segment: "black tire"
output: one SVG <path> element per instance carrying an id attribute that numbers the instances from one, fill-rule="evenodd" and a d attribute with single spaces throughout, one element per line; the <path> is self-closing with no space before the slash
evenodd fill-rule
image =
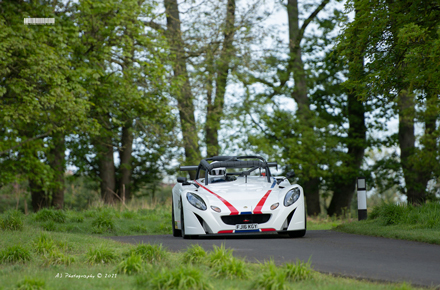
<path id="1" fill-rule="evenodd" d="M 176 237 L 181 237 L 182 233 L 181 234 L 181 230 L 175 228 L 175 222 L 174 207 L 174 203 L 172 200 L 172 228 L 173 236 Z"/>
<path id="2" fill-rule="evenodd" d="M 181 236 L 184 238 L 182 239 L 186 239 L 191 238 L 189 236 L 185 234 L 184 216 L 184 214 L 182 200 L 180 200 L 181 217 Z"/>
<path id="3" fill-rule="evenodd" d="M 305 228 L 304 230 L 290 231 L 288 233 L 289 237 L 296 238 L 305 236 L 307 228 L 307 216 L 305 212 Z"/>

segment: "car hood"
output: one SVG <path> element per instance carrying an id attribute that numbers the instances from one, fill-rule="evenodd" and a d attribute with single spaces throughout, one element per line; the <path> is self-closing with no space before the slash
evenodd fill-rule
<path id="1" fill-rule="evenodd" d="M 219 207 L 226 210 L 224 200 L 229 203 L 240 212 L 252 212 L 261 200 L 266 196 L 265 205 L 278 201 L 278 187 L 273 179 L 272 179 L 270 184 L 266 178 L 262 178 L 251 180 L 250 177 L 247 183 L 244 182 L 244 179 L 240 178 L 235 181 L 216 184 L 210 184 L 206 187 L 202 184 L 198 191 L 198 192 L 203 194 L 209 201 L 211 205 L 219 206 Z M 267 196 L 265 195 L 270 191 L 271 191 Z"/>

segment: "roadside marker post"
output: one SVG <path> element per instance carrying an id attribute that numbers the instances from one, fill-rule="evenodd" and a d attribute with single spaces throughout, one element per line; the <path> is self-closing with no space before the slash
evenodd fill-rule
<path id="1" fill-rule="evenodd" d="M 359 221 L 368 219 L 367 218 L 367 208 L 366 187 L 366 182 L 365 177 L 358 177 L 357 180 L 357 187 L 358 207 L 358 219 Z"/>

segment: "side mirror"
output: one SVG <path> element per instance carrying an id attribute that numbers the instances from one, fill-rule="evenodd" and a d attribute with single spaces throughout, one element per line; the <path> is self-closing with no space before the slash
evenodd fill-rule
<path id="1" fill-rule="evenodd" d="M 184 184 L 187 183 L 187 178 L 185 177 L 177 177 L 177 182 L 180 183 Z"/>
<path id="2" fill-rule="evenodd" d="M 295 177 L 295 175 L 294 171 L 291 171 L 286 173 L 286 178 L 289 178 L 287 179 Z"/>

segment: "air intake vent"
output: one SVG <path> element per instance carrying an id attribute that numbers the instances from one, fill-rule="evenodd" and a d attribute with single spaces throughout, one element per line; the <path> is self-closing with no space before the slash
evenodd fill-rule
<path id="1" fill-rule="evenodd" d="M 246 214 L 244 215 L 237 215 L 221 216 L 222 221 L 226 224 L 229 225 L 244 224 L 251 223 L 255 223 L 260 224 L 265 223 L 270 220 L 271 214 Z"/>

